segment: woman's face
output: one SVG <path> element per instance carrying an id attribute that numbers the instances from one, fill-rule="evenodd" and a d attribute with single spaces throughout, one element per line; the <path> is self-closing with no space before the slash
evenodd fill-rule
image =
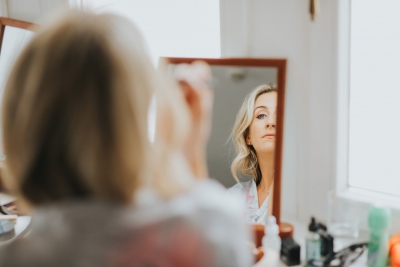
<path id="1" fill-rule="evenodd" d="M 277 103 L 277 92 L 269 92 L 261 95 L 256 99 L 253 112 L 253 116 L 252 121 L 249 127 L 249 134 L 246 139 L 246 143 L 253 146 L 258 155 L 261 153 L 267 153 L 274 152 L 275 144 L 276 123 Z"/>

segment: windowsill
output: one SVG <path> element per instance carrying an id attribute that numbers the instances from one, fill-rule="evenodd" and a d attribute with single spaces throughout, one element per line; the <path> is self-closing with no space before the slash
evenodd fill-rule
<path id="1" fill-rule="evenodd" d="M 390 195 L 381 193 L 374 192 L 367 190 L 352 187 L 338 193 L 339 197 L 351 200 L 357 202 L 373 205 L 378 204 L 382 206 L 386 206 L 396 211 L 400 211 L 400 197 Z"/>

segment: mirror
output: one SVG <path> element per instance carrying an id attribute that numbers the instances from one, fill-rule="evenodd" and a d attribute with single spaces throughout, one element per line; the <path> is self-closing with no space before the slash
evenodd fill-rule
<path id="1" fill-rule="evenodd" d="M 28 30 L 35 25 L 31 23 L 5 18 L 0 18 L 0 94 L 2 95 L 5 83 L 8 76 L 11 68 L 17 57 L 27 43 L 33 35 L 33 31 Z"/>
<path id="2" fill-rule="evenodd" d="M 26 22 L 7 18 L 0 17 L 0 101 L 2 101 L 3 91 L 4 93 L 4 87 L 8 77 L 10 71 L 17 57 L 34 33 L 32 30 L 28 30 L 35 26 L 33 23 Z M 5 159 L 2 142 L 0 144 L 0 169 L 1 167 L 1 161 Z M 1 128 L 0 130 L 0 141 L 1 139 Z M 1 176 L 0 178 L 0 188 L 1 186 Z"/>
<path id="3" fill-rule="evenodd" d="M 182 63 L 190 63 L 196 60 L 206 61 L 211 67 L 214 85 L 214 99 L 212 131 L 207 150 L 207 158 L 210 177 L 215 178 L 227 188 L 234 186 L 237 182 L 231 172 L 231 165 L 236 155 L 233 143 L 230 137 L 238 113 L 247 95 L 262 84 L 274 89 L 274 94 L 265 94 L 256 98 L 253 116 L 259 116 L 257 106 L 267 106 L 268 116 L 275 117 L 269 122 L 272 126 L 263 124 L 262 132 L 269 127 L 273 127 L 274 136 L 263 137 L 263 143 L 266 138 L 272 148 L 270 157 L 263 156 L 264 164 L 267 159 L 268 170 L 272 168 L 270 189 L 266 197 L 269 197 L 267 212 L 275 216 L 279 222 L 280 216 L 281 174 L 284 106 L 286 65 L 286 59 L 249 59 L 245 58 L 217 59 L 173 58 L 166 58 L 170 75 L 176 65 Z M 260 200 L 254 202 L 255 208 L 261 210 L 264 203 L 262 199 L 262 190 L 258 194 Z M 252 181 L 254 176 L 244 175 L 238 175 L 239 181 Z M 265 218 L 257 218 L 253 222 L 264 222 Z M 256 191 L 264 184 L 253 185 Z M 257 144 L 250 144 L 256 150 Z M 262 114 L 260 118 L 265 118 Z M 257 155 L 257 159 L 262 157 Z"/>

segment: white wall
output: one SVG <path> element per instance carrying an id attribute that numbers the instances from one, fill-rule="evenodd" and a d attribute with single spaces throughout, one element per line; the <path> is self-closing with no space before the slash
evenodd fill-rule
<path id="1" fill-rule="evenodd" d="M 29 22 L 37 22 L 45 16 L 51 13 L 60 8 L 69 6 L 71 0 L 0 0 L 0 16 L 2 16 Z"/>
<path id="2" fill-rule="evenodd" d="M 7 2 L 6 0 L 1 0 L 0 3 L 0 16 L 3 17 L 8 17 L 8 13 Z"/>
<path id="3" fill-rule="evenodd" d="M 290 0 L 221 0 L 221 6 L 231 6 L 227 9 L 221 10 L 222 52 L 222 56 L 280 57 L 288 59 L 287 76 L 284 144 L 282 208 L 282 217 L 289 219 L 299 219 L 303 221 L 308 221 L 310 215 L 314 215 L 321 219 L 326 220 L 326 194 L 333 186 L 335 175 L 335 102 L 335 56 L 336 28 L 335 24 L 336 4 L 326 0 L 321 0 L 321 12 L 317 17 L 316 22 L 311 22 L 308 12 L 308 1 Z M 251 37 L 248 44 L 244 42 L 243 36 Z M 236 10 L 247 10 L 247 15 Z M 244 30 L 241 25 L 246 25 Z"/>
<path id="4" fill-rule="evenodd" d="M 308 115 L 309 121 L 309 140 L 307 156 L 301 164 L 306 164 L 307 168 L 304 179 L 307 182 L 302 190 L 303 193 L 307 195 L 308 199 L 301 208 L 300 213 L 301 219 L 309 219 L 310 214 L 322 219 L 326 219 L 327 213 L 327 194 L 329 190 L 334 189 L 336 176 L 336 162 L 335 162 L 337 150 L 336 125 L 337 111 L 337 57 L 337 15 L 338 5 L 337 1 L 329 1 L 325 0 L 321 2 L 321 13 L 317 18 L 316 23 L 311 25 L 310 44 L 310 48 L 309 96 L 309 111 Z"/>
<path id="5" fill-rule="evenodd" d="M 120 14 L 128 18 L 133 21 L 142 33 L 148 45 L 151 57 L 155 60 L 160 56 L 189 57 L 220 57 L 220 41 L 219 4 L 218 0 L 205 0 L 199 1 L 193 0 L 189 1 L 185 0 L 145 0 L 81 0 L 85 5 L 92 6 L 96 11 L 103 12 L 110 12 Z"/>

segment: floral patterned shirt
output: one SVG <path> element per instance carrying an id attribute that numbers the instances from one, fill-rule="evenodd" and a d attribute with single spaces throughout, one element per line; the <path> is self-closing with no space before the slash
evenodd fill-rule
<path id="1" fill-rule="evenodd" d="M 253 179 L 246 182 L 238 183 L 228 189 L 228 193 L 238 195 L 240 195 L 245 201 L 247 212 L 247 221 L 250 223 L 265 223 L 267 219 L 267 214 L 268 202 L 269 196 L 265 199 L 261 206 L 262 207 L 258 207 L 258 198 L 257 187 Z"/>

